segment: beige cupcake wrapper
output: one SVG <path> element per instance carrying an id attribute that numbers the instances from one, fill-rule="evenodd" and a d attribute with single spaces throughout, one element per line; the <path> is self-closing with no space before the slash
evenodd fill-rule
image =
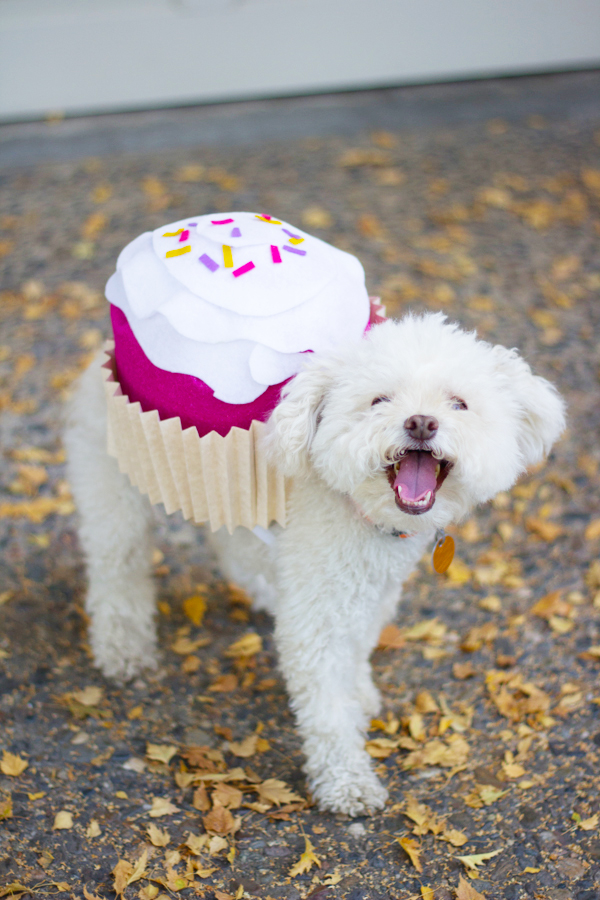
<path id="1" fill-rule="evenodd" d="M 127 475 L 132 483 L 155 504 L 163 503 L 167 514 L 180 510 L 186 519 L 192 519 L 197 523 L 209 523 L 213 532 L 225 525 L 230 533 L 238 526 L 267 528 L 274 521 L 286 527 L 286 480 L 268 465 L 260 442 L 266 425 L 254 420 L 249 430 L 233 427 L 225 438 L 214 431 L 200 438 L 195 427 L 182 429 L 179 417 L 161 421 L 156 410 L 143 412 L 139 402 L 131 403 L 122 390 L 116 376 L 113 341 L 107 341 L 103 349 L 106 357 L 101 367 L 106 391 L 108 414 L 108 453 L 117 459 L 120 470 Z"/>

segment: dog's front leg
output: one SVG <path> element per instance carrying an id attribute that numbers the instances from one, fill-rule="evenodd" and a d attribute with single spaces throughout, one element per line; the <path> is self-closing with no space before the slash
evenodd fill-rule
<path id="1" fill-rule="evenodd" d="M 305 517 L 306 508 L 293 514 L 289 526 L 279 540 L 279 578 L 280 596 L 277 604 L 275 637 L 282 669 L 303 742 L 309 786 L 320 806 L 331 811 L 359 815 L 382 807 L 388 794 L 374 773 L 372 762 L 364 747 L 368 718 L 378 698 L 368 670 L 368 657 L 377 639 L 382 618 L 390 614 L 388 581 L 385 556 L 366 546 L 364 529 L 326 515 L 327 500 L 321 496 Z M 328 540 L 334 526 L 337 532 L 335 541 Z"/>
<path id="2" fill-rule="evenodd" d="M 286 592 L 277 617 L 275 635 L 282 669 L 303 742 L 306 759 L 305 769 L 311 791 L 321 807 L 336 812 L 358 815 L 383 807 L 388 794 L 376 777 L 369 757 L 364 748 L 367 719 L 363 707 L 361 688 L 365 664 L 354 628 L 356 622 L 345 621 L 345 617 L 332 614 L 328 606 L 337 586 L 321 581 L 317 584 L 308 579 L 296 592 Z"/>

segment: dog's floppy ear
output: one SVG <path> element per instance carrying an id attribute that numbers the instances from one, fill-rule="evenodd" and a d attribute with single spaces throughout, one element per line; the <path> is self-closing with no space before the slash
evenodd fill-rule
<path id="1" fill-rule="evenodd" d="M 566 424 L 564 402 L 554 385 L 542 377 L 533 375 L 529 366 L 518 354 L 516 350 L 511 350 L 499 345 L 493 348 L 498 371 L 506 378 L 506 385 L 517 405 L 521 418 L 518 439 L 525 467 L 535 465 L 547 456 L 552 446 L 564 430 Z"/>
<path id="2" fill-rule="evenodd" d="M 266 441 L 266 448 L 270 461 L 286 476 L 298 475 L 307 471 L 311 443 L 316 433 L 332 376 L 328 366 L 323 362 L 311 361 L 307 368 L 296 375 L 284 390 L 282 398 L 269 419 Z"/>

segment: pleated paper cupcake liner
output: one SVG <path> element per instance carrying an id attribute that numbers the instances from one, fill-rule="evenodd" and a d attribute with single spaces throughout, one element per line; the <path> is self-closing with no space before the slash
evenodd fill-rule
<path id="1" fill-rule="evenodd" d="M 183 430 L 179 417 L 161 420 L 156 410 L 143 412 L 139 402 L 132 402 L 123 393 L 117 378 L 114 355 L 114 342 L 107 341 L 104 348 L 106 358 L 101 367 L 106 391 L 108 414 L 108 453 L 117 459 L 120 470 L 153 504 L 162 503 L 167 513 L 181 510 L 185 518 L 198 523 L 208 523 L 214 532 L 225 525 L 230 533 L 238 526 L 268 528 L 272 521 L 286 527 L 286 480 L 267 463 L 260 441 L 266 427 L 263 422 L 253 421 L 249 430 L 233 427 L 225 437 L 213 431 L 201 438 L 194 426 Z"/>

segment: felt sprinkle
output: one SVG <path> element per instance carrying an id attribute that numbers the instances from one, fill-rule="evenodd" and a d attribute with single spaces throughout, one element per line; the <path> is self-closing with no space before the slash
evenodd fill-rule
<path id="1" fill-rule="evenodd" d="M 218 271 L 219 266 L 209 255 L 205 253 L 199 257 L 199 261 L 204 265 L 212 272 Z"/>
<path id="2" fill-rule="evenodd" d="M 233 262 L 232 251 L 231 247 L 227 245 L 223 245 L 223 249 L 224 267 L 227 268 L 233 268 Z"/>
<path id="3" fill-rule="evenodd" d="M 234 218 L 228 218 L 230 219 L 220 220 L 211 220 L 211 224 L 216 225 L 220 225 L 229 224 L 234 222 Z"/>
<path id="4" fill-rule="evenodd" d="M 192 246 L 188 245 L 183 247 L 174 249 L 166 252 L 166 258 L 176 257 L 182 255 L 191 251 L 191 247 Z"/>
<path id="5" fill-rule="evenodd" d="M 296 247 L 291 247 L 287 245 L 283 245 L 283 249 L 287 251 L 298 255 L 302 255 L 302 256 L 306 255 L 306 251 L 300 249 Z"/>
<path id="6" fill-rule="evenodd" d="M 236 278 L 250 271 L 255 268 L 254 262 L 250 261 L 249 262 L 235 270 L 232 273 Z"/>
<path id="7" fill-rule="evenodd" d="M 256 215 L 255 217 L 259 220 L 265 222 L 269 224 L 281 225 L 282 223 L 279 221 L 263 215 Z"/>
<path id="8" fill-rule="evenodd" d="M 188 240 L 189 238 L 189 230 L 185 229 L 181 234 L 179 238 L 179 242 L 183 242 Z"/>
<path id="9" fill-rule="evenodd" d="M 303 238 L 295 237 L 289 239 L 290 243 L 296 245 L 294 244 L 299 244 L 303 242 L 304 240 Z"/>
<path id="10" fill-rule="evenodd" d="M 240 228 L 236 227 L 232 229 L 230 237 L 241 237 L 241 233 Z"/>
<path id="11" fill-rule="evenodd" d="M 272 259 L 273 263 L 281 263 L 282 260 L 279 249 L 276 245 L 271 245 L 271 251 Z"/>
<path id="12" fill-rule="evenodd" d="M 176 237 L 183 233 L 184 229 L 180 228 L 178 231 L 170 233 L 165 233 L 161 236 L 166 237 Z"/>
<path id="13" fill-rule="evenodd" d="M 197 222 L 191 222 L 193 223 L 188 223 L 188 228 L 196 227 L 197 226 Z"/>
<path id="14" fill-rule="evenodd" d="M 291 238 L 299 239 L 298 238 L 300 237 L 287 229 L 283 228 L 281 230 Z"/>

